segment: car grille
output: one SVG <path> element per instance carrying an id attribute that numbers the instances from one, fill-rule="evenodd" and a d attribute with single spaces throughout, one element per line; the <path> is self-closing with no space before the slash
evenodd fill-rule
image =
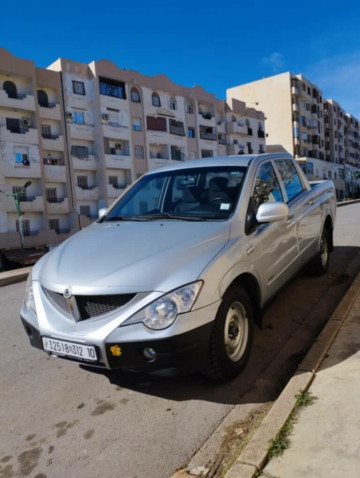
<path id="1" fill-rule="evenodd" d="M 66 299 L 63 294 L 55 292 L 45 288 L 43 288 L 44 292 L 51 303 L 63 312 L 70 316 L 73 316 L 74 307 L 71 306 L 70 301 L 73 300 L 76 304 L 77 311 L 76 318 L 78 320 L 84 320 L 104 315 L 122 307 L 135 297 L 136 294 L 101 295 L 95 296 L 86 296 L 80 295 L 74 296 L 70 299 Z"/>

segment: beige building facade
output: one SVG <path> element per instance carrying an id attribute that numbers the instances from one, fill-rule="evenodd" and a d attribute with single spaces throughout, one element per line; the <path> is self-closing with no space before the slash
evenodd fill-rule
<path id="1" fill-rule="evenodd" d="M 345 112 L 343 108 L 333 99 L 325 100 L 320 89 L 302 75 L 297 75 L 288 72 L 231 88 L 227 90 L 227 98 L 236 98 L 245 102 L 249 105 L 254 105 L 265 114 L 266 142 L 267 152 L 285 150 L 295 156 L 311 180 L 322 179 L 332 179 L 336 185 L 338 200 L 354 196 L 360 189 L 359 173 L 360 168 L 359 127 L 358 120 Z"/>
<path id="2" fill-rule="evenodd" d="M 174 162 L 230 154 L 265 153 L 264 113 L 237 100 L 222 101 L 199 86 L 189 88 L 176 84 L 163 74 L 152 77 L 133 71 L 119 68 L 111 61 L 103 60 L 86 64 L 60 58 L 46 69 L 37 68 L 33 62 L 15 57 L 5 49 L 0 50 L 0 189 L 0 252 L 19 248 L 19 219 L 12 195 L 20 190 L 27 181 L 31 181 L 20 201 L 25 249 L 56 245 L 76 231 L 92 222 L 97 216 L 98 209 L 110 205 L 130 184 L 147 171 Z"/>

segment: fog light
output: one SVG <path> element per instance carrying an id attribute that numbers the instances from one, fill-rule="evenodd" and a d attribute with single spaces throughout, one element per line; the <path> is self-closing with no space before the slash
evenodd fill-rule
<path id="1" fill-rule="evenodd" d="M 144 348 L 142 354 L 143 352 L 143 356 L 147 361 L 152 362 L 156 361 L 157 355 L 156 351 L 152 348 Z"/>

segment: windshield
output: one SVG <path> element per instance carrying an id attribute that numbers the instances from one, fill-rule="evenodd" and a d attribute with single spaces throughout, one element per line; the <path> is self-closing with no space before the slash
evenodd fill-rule
<path id="1" fill-rule="evenodd" d="M 218 166 L 220 167 L 206 167 L 183 169 L 156 173 L 145 176 L 128 191 L 114 206 L 105 217 L 101 221 L 128 220 L 154 220 L 158 219 L 199 220 L 216 220 L 228 218 L 233 212 L 238 200 L 246 170 L 244 167 Z"/>

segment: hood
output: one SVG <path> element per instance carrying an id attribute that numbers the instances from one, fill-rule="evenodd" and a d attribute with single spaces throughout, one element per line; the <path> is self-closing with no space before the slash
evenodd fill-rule
<path id="1" fill-rule="evenodd" d="M 182 285 L 196 280 L 207 265 L 229 240 L 230 222 L 194 222 L 172 221 L 126 222 L 115 223 L 96 223 L 73 236 L 44 257 L 36 271 L 42 285 L 62 292 L 65 286 L 71 286 L 73 294 L 99 293 L 97 294 L 158 291 L 166 292 Z"/>

